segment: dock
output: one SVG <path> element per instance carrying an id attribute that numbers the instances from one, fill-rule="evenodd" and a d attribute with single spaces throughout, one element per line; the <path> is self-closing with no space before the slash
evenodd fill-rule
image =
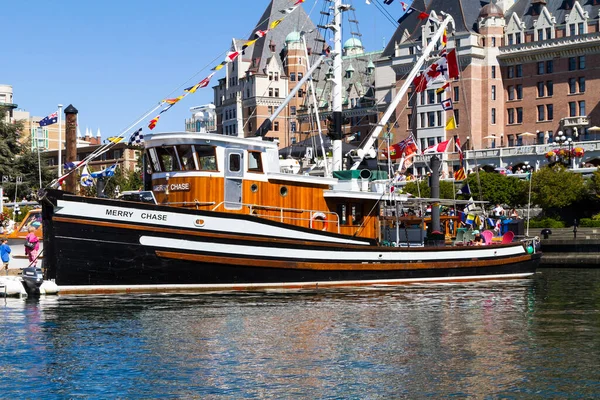
<path id="1" fill-rule="evenodd" d="M 572 228 L 567 228 L 551 229 L 552 233 L 547 240 L 540 233 L 541 229 L 530 229 L 530 235 L 538 235 L 541 239 L 541 250 L 543 254 L 540 265 L 543 267 L 579 267 L 583 268 L 596 267 L 600 267 L 600 228 L 594 228 L 578 227 L 576 234 L 575 236 Z"/>

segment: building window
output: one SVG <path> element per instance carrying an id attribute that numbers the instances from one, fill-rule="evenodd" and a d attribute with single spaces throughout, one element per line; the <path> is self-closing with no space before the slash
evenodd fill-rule
<path id="1" fill-rule="evenodd" d="M 270 72 L 268 73 L 269 81 L 271 81 L 273 80 L 273 72 Z"/>
<path id="2" fill-rule="evenodd" d="M 496 66 L 492 66 L 491 69 L 491 78 L 494 79 L 496 78 Z"/>
<path id="3" fill-rule="evenodd" d="M 427 90 L 428 104 L 435 104 L 435 90 Z"/>
<path id="4" fill-rule="evenodd" d="M 408 129 L 412 129 L 413 128 L 412 123 L 412 114 L 408 114 L 407 117 L 407 125 Z"/>
<path id="5" fill-rule="evenodd" d="M 513 108 L 509 108 L 507 111 L 508 120 L 508 124 L 513 124 L 515 123 L 514 114 L 514 110 Z"/>
<path id="6" fill-rule="evenodd" d="M 537 85 L 537 92 L 538 90 L 537 96 L 540 97 L 544 97 L 544 89 L 545 87 L 544 82 L 538 82 Z"/>
<path id="7" fill-rule="evenodd" d="M 585 33 L 584 30 L 584 24 L 583 22 L 579 22 L 578 25 L 578 35 L 583 35 Z"/>
<path id="8" fill-rule="evenodd" d="M 453 100 L 454 102 L 458 102 L 459 100 L 459 87 L 453 87 Z"/>
<path id="9" fill-rule="evenodd" d="M 291 105 L 290 110 L 291 115 L 296 115 L 296 106 L 292 106 Z"/>
<path id="10" fill-rule="evenodd" d="M 409 107 L 413 107 L 415 104 L 416 98 L 416 94 L 413 92 L 409 92 L 408 95 L 408 105 Z"/>
<path id="11" fill-rule="evenodd" d="M 434 112 L 429 112 L 427 113 L 428 123 L 427 127 L 432 127 L 436 126 L 436 121 L 435 123 L 436 117 L 436 113 Z"/>
<path id="12" fill-rule="evenodd" d="M 279 122 L 277 121 L 276 120 L 273 124 L 274 131 L 279 131 Z"/>
<path id="13" fill-rule="evenodd" d="M 543 29 L 537 29 L 538 40 L 544 40 L 543 33 L 544 33 Z"/>
<path id="14" fill-rule="evenodd" d="M 569 78 L 569 94 L 573 94 L 577 92 L 576 85 L 576 78 Z"/>
<path id="15" fill-rule="evenodd" d="M 492 85 L 491 88 L 491 100 L 496 100 L 496 85 Z"/>
<path id="16" fill-rule="evenodd" d="M 276 88 L 274 89 L 275 97 L 279 97 L 279 88 Z"/>
<path id="17" fill-rule="evenodd" d="M 508 96 L 508 100 L 514 100 L 514 86 L 508 86 L 507 88 Z"/>
<path id="18" fill-rule="evenodd" d="M 516 77 L 521 77 L 523 76 L 522 65 L 518 64 L 520 65 L 516 65 L 515 69 L 516 73 Z"/>
<path id="19" fill-rule="evenodd" d="M 458 127 L 460 119 L 460 115 L 459 110 L 454 110 L 454 115 L 455 123 Z"/>
<path id="20" fill-rule="evenodd" d="M 496 39 L 497 38 L 493 37 L 491 39 L 491 47 L 496 47 Z"/>
<path id="21" fill-rule="evenodd" d="M 442 118 L 442 111 L 437 111 L 437 115 L 436 113 L 437 119 L 437 126 L 442 126 L 443 123 Z"/>
<path id="22" fill-rule="evenodd" d="M 585 91 L 585 77 L 579 77 L 578 80 L 579 87 L 579 91 L 580 93 L 584 93 Z"/>
<path id="23" fill-rule="evenodd" d="M 545 109 L 544 105 L 538 105 L 537 108 L 537 120 L 538 122 L 546 120 L 545 119 Z"/>
<path id="24" fill-rule="evenodd" d="M 521 42 L 521 34 L 520 32 L 515 34 L 515 40 L 516 44 L 520 44 Z"/>
<path id="25" fill-rule="evenodd" d="M 296 81 L 296 74 L 293 72 L 291 72 L 290 75 L 290 81 Z"/>
<path id="26" fill-rule="evenodd" d="M 549 97 L 553 96 L 553 81 L 546 81 L 546 95 Z"/>
<path id="27" fill-rule="evenodd" d="M 508 33 L 507 38 L 508 45 L 512 45 L 513 43 L 513 34 L 509 34 Z"/>
<path id="28" fill-rule="evenodd" d="M 426 127 L 426 117 L 425 113 L 421 113 L 419 114 L 420 118 L 420 124 L 419 128 L 423 128 Z"/>
<path id="29" fill-rule="evenodd" d="M 574 24 L 569 24 L 569 36 L 575 36 L 576 34 L 576 24 L 572 23 Z"/>
<path id="30" fill-rule="evenodd" d="M 292 132 L 296 132 L 297 128 L 297 123 L 293 121 L 291 122 L 290 123 L 290 131 Z"/>
<path id="31" fill-rule="evenodd" d="M 576 102 L 569 102 L 569 116 L 572 117 L 576 116 Z"/>
<path id="32" fill-rule="evenodd" d="M 569 63 L 568 70 L 571 71 L 576 70 L 577 66 L 577 62 L 576 57 L 569 57 L 568 61 Z"/>
<path id="33" fill-rule="evenodd" d="M 552 38 L 552 31 L 550 27 L 545 28 L 546 40 L 548 40 Z"/>
<path id="34" fill-rule="evenodd" d="M 537 63 L 537 72 L 539 75 L 544 74 L 545 68 L 545 63 L 542 61 Z"/>
<path id="35" fill-rule="evenodd" d="M 516 85 L 516 89 L 517 99 L 523 99 L 523 87 L 520 83 L 519 85 Z"/>
<path id="36" fill-rule="evenodd" d="M 278 72 L 274 72 L 274 80 L 277 81 L 279 80 L 279 74 Z"/>
<path id="37" fill-rule="evenodd" d="M 299 81 L 303 78 L 303 74 L 302 72 L 298 72 L 298 81 Z"/>
<path id="38" fill-rule="evenodd" d="M 419 105 L 425 105 L 425 92 L 423 91 L 424 92 L 420 92 L 420 98 Z"/>
<path id="39" fill-rule="evenodd" d="M 517 123 L 522 123 L 523 121 L 523 108 L 519 107 L 520 108 L 516 108 L 517 118 Z"/>
<path id="40" fill-rule="evenodd" d="M 586 115 L 585 102 L 586 101 L 580 101 L 578 102 L 579 110 L 579 116 L 584 116 Z"/>
<path id="41" fill-rule="evenodd" d="M 273 97 L 273 88 L 269 88 L 268 93 L 269 97 Z"/>
<path id="42" fill-rule="evenodd" d="M 550 121 L 554 120 L 553 119 L 553 106 L 552 104 L 548 104 L 546 107 L 547 113 L 547 119 Z"/>
<path id="43" fill-rule="evenodd" d="M 507 66 L 507 77 L 510 78 L 514 78 L 514 68 L 513 66 L 509 66 L 508 68 Z"/>
<path id="44" fill-rule="evenodd" d="M 553 73 L 553 60 L 549 60 L 547 61 L 546 62 L 546 73 L 551 74 L 549 73 Z"/>
<path id="45" fill-rule="evenodd" d="M 492 108 L 491 111 L 491 124 L 496 124 L 496 108 Z"/>

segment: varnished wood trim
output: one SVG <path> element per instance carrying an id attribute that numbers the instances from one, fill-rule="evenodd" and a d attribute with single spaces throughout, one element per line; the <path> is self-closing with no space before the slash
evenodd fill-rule
<path id="1" fill-rule="evenodd" d="M 443 261 L 423 263 L 424 262 L 404 263 L 328 263 L 281 260 L 257 259 L 251 259 L 235 257 L 207 255 L 165 251 L 156 250 L 157 257 L 215 264 L 222 264 L 253 267 L 263 267 L 285 269 L 293 269 L 341 271 L 351 270 L 354 271 L 359 271 L 410 270 L 436 269 L 459 268 L 465 268 L 498 266 L 529 261 L 532 256 L 526 255 L 499 259 Z"/>

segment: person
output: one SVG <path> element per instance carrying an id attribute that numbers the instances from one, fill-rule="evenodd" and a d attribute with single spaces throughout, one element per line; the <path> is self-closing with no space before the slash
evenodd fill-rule
<path id="1" fill-rule="evenodd" d="M 28 230 L 28 233 L 25 239 L 27 244 L 28 242 L 33 244 L 33 248 L 29 248 L 25 245 L 25 252 L 28 257 L 31 266 L 36 266 L 37 262 L 37 258 L 39 250 L 39 239 L 35 233 L 36 227 L 30 226 Z"/>
<path id="2" fill-rule="evenodd" d="M 473 241 L 473 245 L 476 246 L 482 246 L 483 244 L 483 239 L 481 233 L 477 232 L 479 233 L 476 233 L 474 238 Z"/>
<path id="3" fill-rule="evenodd" d="M 0 248 L 0 258 L 2 262 L 4 269 L 7 270 L 9 265 L 11 249 L 6 238 L 2 238 Z"/>
<path id="4" fill-rule="evenodd" d="M 515 208 L 513 208 L 510 213 L 510 217 L 514 219 L 519 218 L 519 215 Z"/>
<path id="5" fill-rule="evenodd" d="M 496 204 L 496 207 L 492 210 L 494 214 L 495 217 L 500 217 L 504 215 L 504 211 L 503 207 L 499 204 Z"/>

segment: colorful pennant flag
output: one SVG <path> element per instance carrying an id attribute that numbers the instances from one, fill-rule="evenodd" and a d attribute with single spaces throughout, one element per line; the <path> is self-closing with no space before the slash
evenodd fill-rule
<path id="1" fill-rule="evenodd" d="M 276 28 L 283 20 L 283 18 L 282 18 L 272 21 L 269 27 L 269 30 Z"/>
<path id="2" fill-rule="evenodd" d="M 157 116 L 151 120 L 148 126 L 149 129 L 152 130 L 154 129 L 160 117 L 160 115 Z"/>
<path id="3" fill-rule="evenodd" d="M 442 100 L 441 104 L 443 108 L 444 111 L 448 111 L 453 110 L 453 106 L 452 101 L 449 97 L 448 99 Z"/>
<path id="4" fill-rule="evenodd" d="M 449 81 L 448 83 L 447 81 L 443 86 L 437 89 L 436 90 L 436 94 L 439 94 L 445 91 L 445 89 L 449 87 L 450 85 Z"/>
<path id="5" fill-rule="evenodd" d="M 425 154 L 437 153 L 441 153 L 445 152 L 448 145 L 450 141 L 450 138 L 449 140 L 438 143 L 440 144 L 434 145 L 429 147 L 422 152 Z"/>
<path id="6" fill-rule="evenodd" d="M 298 0 L 292 5 L 296 6 L 304 2 L 306 0 Z"/>
<path id="7" fill-rule="evenodd" d="M 93 172 L 90 174 L 92 178 L 99 178 L 110 177 L 114 176 L 118 163 L 115 163 L 115 164 L 108 167 L 103 170 L 97 172 Z"/>
<path id="8" fill-rule="evenodd" d="M 446 131 L 456 129 L 457 126 L 456 125 L 454 116 L 452 116 L 448 121 L 446 124 L 445 129 Z"/>
<path id="9" fill-rule="evenodd" d="M 461 165 L 463 165 L 464 155 L 461 146 L 460 139 L 457 134 L 454 137 L 455 147 L 457 152 L 458 152 Z"/>
<path id="10" fill-rule="evenodd" d="M 404 153 L 404 156 L 408 156 L 418 151 L 418 147 L 412 135 L 403 140 L 391 146 L 386 150 L 383 151 L 383 156 L 387 157 L 388 150 L 391 161 L 392 160 L 400 159 Z"/>
<path id="11" fill-rule="evenodd" d="M 176 103 L 185 97 L 185 95 L 182 95 L 175 98 L 167 99 L 165 99 L 163 101 L 163 103 L 167 103 L 172 105 Z"/>
<path id="12" fill-rule="evenodd" d="M 128 144 L 130 146 L 135 146 L 142 145 L 144 141 L 144 137 L 142 133 L 142 128 L 139 128 L 139 129 L 133 132 L 129 139 Z"/>
<path id="13" fill-rule="evenodd" d="M 269 31 L 269 29 L 265 30 L 257 30 L 255 33 L 255 37 L 257 38 L 261 38 L 265 36 Z"/>
<path id="14" fill-rule="evenodd" d="M 279 11 L 283 14 L 290 14 L 299 6 L 293 6 L 286 9 L 282 10 Z"/>
<path id="15" fill-rule="evenodd" d="M 115 143 L 115 144 L 120 142 L 124 139 L 123 137 L 119 137 L 111 136 L 106 139 L 108 142 Z"/>
<path id="16" fill-rule="evenodd" d="M 427 19 L 429 18 L 429 14 L 428 14 L 424 12 L 420 12 L 418 16 L 417 17 L 418 19 L 423 20 Z"/>
<path id="17" fill-rule="evenodd" d="M 462 188 L 458 190 L 457 194 L 471 194 L 470 188 L 468 182 L 467 182 L 461 187 Z"/>
<path id="18" fill-rule="evenodd" d="M 465 179 L 466 179 L 466 175 L 464 167 L 461 167 L 460 169 L 454 172 L 454 177 L 455 181 L 461 181 Z"/>
<path id="19" fill-rule="evenodd" d="M 402 24 L 403 21 L 407 19 L 409 15 L 416 11 L 416 10 L 411 7 L 409 8 L 408 8 L 404 14 L 397 20 L 398 24 Z"/>
<path id="20" fill-rule="evenodd" d="M 408 7 L 408 4 L 404 2 L 400 2 L 401 6 L 403 10 L 403 11 L 407 11 Z"/>
<path id="21" fill-rule="evenodd" d="M 88 187 L 93 185 L 93 180 L 86 164 L 83 168 L 81 172 L 80 181 L 81 186 Z"/>
<path id="22" fill-rule="evenodd" d="M 394 0 L 385 0 L 382 2 L 386 5 L 389 5 L 393 3 Z"/>
<path id="23" fill-rule="evenodd" d="M 223 68 L 227 63 L 228 62 L 224 61 L 222 62 L 218 65 L 212 68 L 211 70 L 216 71 L 217 71 Z"/>

